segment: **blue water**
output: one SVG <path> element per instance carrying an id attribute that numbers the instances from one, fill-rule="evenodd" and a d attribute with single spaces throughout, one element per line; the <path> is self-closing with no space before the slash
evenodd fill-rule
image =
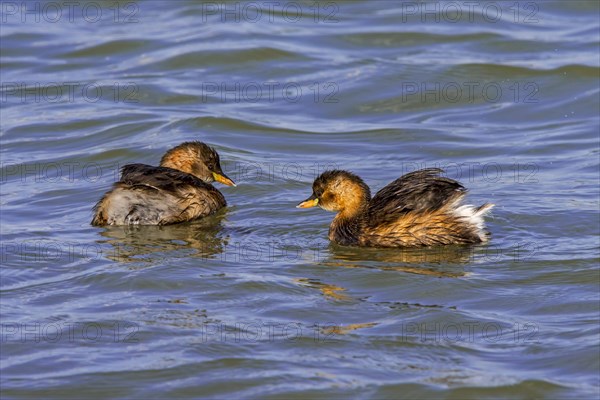
<path id="1" fill-rule="evenodd" d="M 0 28 L 1 241 L 0 300 L 0 385 L 2 398 L 516 398 L 598 398 L 600 364 L 599 183 L 600 34 L 598 1 L 483 2 L 475 6 L 462 2 L 427 3 L 370 1 L 201 3 L 141 2 L 83 2 L 70 9 L 57 2 L 1 3 Z M 313 179 L 326 168 L 348 169 L 362 176 L 374 192 L 406 172 L 425 167 L 441 167 L 470 189 L 470 204 L 496 203 L 487 224 L 492 237 L 488 245 L 408 250 L 355 249 L 329 244 L 326 233 L 333 215 L 320 209 L 300 210 L 294 206 L 310 194 Z M 132 161 L 156 165 L 166 150 L 186 140 L 202 140 L 218 149 L 224 171 L 239 184 L 234 188 L 219 186 L 230 206 L 207 220 L 167 227 L 91 227 L 92 207 L 117 178 L 120 167 Z"/>

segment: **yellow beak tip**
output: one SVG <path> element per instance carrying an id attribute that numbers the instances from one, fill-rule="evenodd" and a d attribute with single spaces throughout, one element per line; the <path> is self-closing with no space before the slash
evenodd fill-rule
<path id="1" fill-rule="evenodd" d="M 310 200 L 307 200 L 297 205 L 296 208 L 309 208 L 317 206 L 318 202 L 318 199 L 314 199 Z"/>
<path id="2" fill-rule="evenodd" d="M 237 185 L 230 179 L 220 174 L 213 172 L 213 174 L 214 180 L 225 185 L 230 186 L 236 187 Z"/>

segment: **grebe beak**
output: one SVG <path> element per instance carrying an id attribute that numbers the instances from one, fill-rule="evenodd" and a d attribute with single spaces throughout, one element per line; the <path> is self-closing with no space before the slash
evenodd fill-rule
<path id="1" fill-rule="evenodd" d="M 214 176 L 215 181 L 219 182 L 228 186 L 231 186 L 236 187 L 237 185 L 228 177 L 224 174 L 216 173 L 217 172 L 212 172 L 213 178 Z"/>
<path id="2" fill-rule="evenodd" d="M 314 193 L 310 196 L 310 197 L 296 206 L 296 208 L 309 208 L 314 207 L 318 205 L 318 199 Z"/>

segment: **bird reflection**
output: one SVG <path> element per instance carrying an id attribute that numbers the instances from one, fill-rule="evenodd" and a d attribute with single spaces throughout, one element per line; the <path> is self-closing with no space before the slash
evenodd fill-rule
<path id="1" fill-rule="evenodd" d="M 185 257 L 211 258 L 218 254 L 222 253 L 227 243 L 227 238 L 222 236 L 222 229 L 221 221 L 224 217 L 224 213 L 188 223 L 162 226 L 140 226 L 136 225 L 124 226 L 114 226 L 106 227 L 100 234 L 107 239 L 100 242 L 112 245 L 112 251 L 107 252 L 106 257 L 112 261 L 129 262 L 150 261 L 156 254 L 186 250 Z"/>
<path id="2" fill-rule="evenodd" d="M 301 278 L 295 278 L 294 282 L 302 286 L 320 290 L 324 297 L 336 300 L 344 301 L 351 300 L 353 299 L 351 297 L 343 293 L 346 289 L 342 287 L 328 284 L 324 283 L 317 279 Z"/>
<path id="3" fill-rule="evenodd" d="M 465 264 L 472 260 L 475 252 L 475 246 L 466 246 L 462 245 L 415 248 L 398 248 L 392 249 L 362 248 L 341 246 L 332 243 L 329 247 L 329 256 L 320 263 L 328 266 L 352 268 L 366 268 L 434 276 L 457 278 L 469 275 L 465 270 Z"/>
<path id="4" fill-rule="evenodd" d="M 465 269 L 468 262 L 472 261 L 476 253 L 476 246 L 456 246 L 384 249 L 349 247 L 330 244 L 327 251 L 320 254 L 327 254 L 318 260 L 320 265 L 331 267 L 358 268 L 386 271 L 391 271 L 443 278 L 460 278 L 470 275 Z M 338 301 L 367 301 L 364 299 L 351 297 L 346 288 L 337 284 L 326 283 L 314 278 L 295 278 L 294 282 L 299 285 L 320 291 L 323 296 L 329 300 Z M 345 328 L 337 328 L 337 333 L 346 333 L 356 329 L 374 326 L 374 322 L 350 325 Z M 437 305 L 425 305 L 407 302 L 398 304 L 402 306 L 429 307 L 442 307 Z"/>

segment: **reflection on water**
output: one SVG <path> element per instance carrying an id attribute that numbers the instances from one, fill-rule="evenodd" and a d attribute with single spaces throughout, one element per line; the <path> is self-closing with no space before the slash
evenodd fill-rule
<path id="1" fill-rule="evenodd" d="M 342 287 L 334 285 L 327 284 L 320 281 L 316 279 L 304 278 L 297 278 L 293 280 L 300 285 L 320 290 L 324 297 L 334 299 L 334 300 L 347 301 L 352 299 L 351 297 L 345 294 L 340 292 L 346 291 L 346 289 Z"/>
<path id="2" fill-rule="evenodd" d="M 322 264 L 334 267 L 357 268 L 366 268 L 409 273 L 442 277 L 450 277 L 455 278 L 469 275 L 463 268 L 477 256 L 476 249 L 481 246 L 442 246 L 418 248 L 402 248 L 388 249 L 347 247 L 331 244 L 330 247 L 331 257 L 323 261 Z M 412 264 L 410 265 L 397 265 L 399 264 Z"/>
<path id="3" fill-rule="evenodd" d="M 111 244 L 114 249 L 105 256 L 113 261 L 126 262 L 146 260 L 151 260 L 151 254 L 187 250 L 186 257 L 195 257 L 210 258 L 223 252 L 227 242 L 227 237 L 222 236 L 223 229 L 221 222 L 224 217 L 224 211 L 216 215 L 188 223 L 163 226 L 116 226 L 104 227 L 100 235 L 108 239 L 98 242 Z"/>
<path id="4" fill-rule="evenodd" d="M 340 301 L 350 301 L 354 300 L 361 301 L 366 301 L 366 298 L 354 298 L 347 294 L 341 292 L 347 291 L 346 288 L 336 285 L 325 283 L 318 279 L 310 278 L 297 278 L 293 281 L 301 286 L 319 290 L 324 297 L 328 299 Z M 391 309 L 397 308 L 401 308 L 405 309 L 410 308 L 439 308 L 456 309 L 455 305 L 447 307 L 435 304 L 427 304 L 403 302 L 383 302 L 379 301 L 374 303 L 380 306 L 385 306 Z M 375 323 L 368 323 L 366 324 L 359 324 L 358 328 L 365 327 L 365 325 L 373 326 Z"/>
<path id="5" fill-rule="evenodd" d="M 361 329 L 373 327 L 377 325 L 377 323 L 369 322 L 371 323 L 357 323 L 345 325 L 341 325 L 329 326 L 321 327 L 321 333 L 324 335 L 344 335 L 356 330 Z"/>

